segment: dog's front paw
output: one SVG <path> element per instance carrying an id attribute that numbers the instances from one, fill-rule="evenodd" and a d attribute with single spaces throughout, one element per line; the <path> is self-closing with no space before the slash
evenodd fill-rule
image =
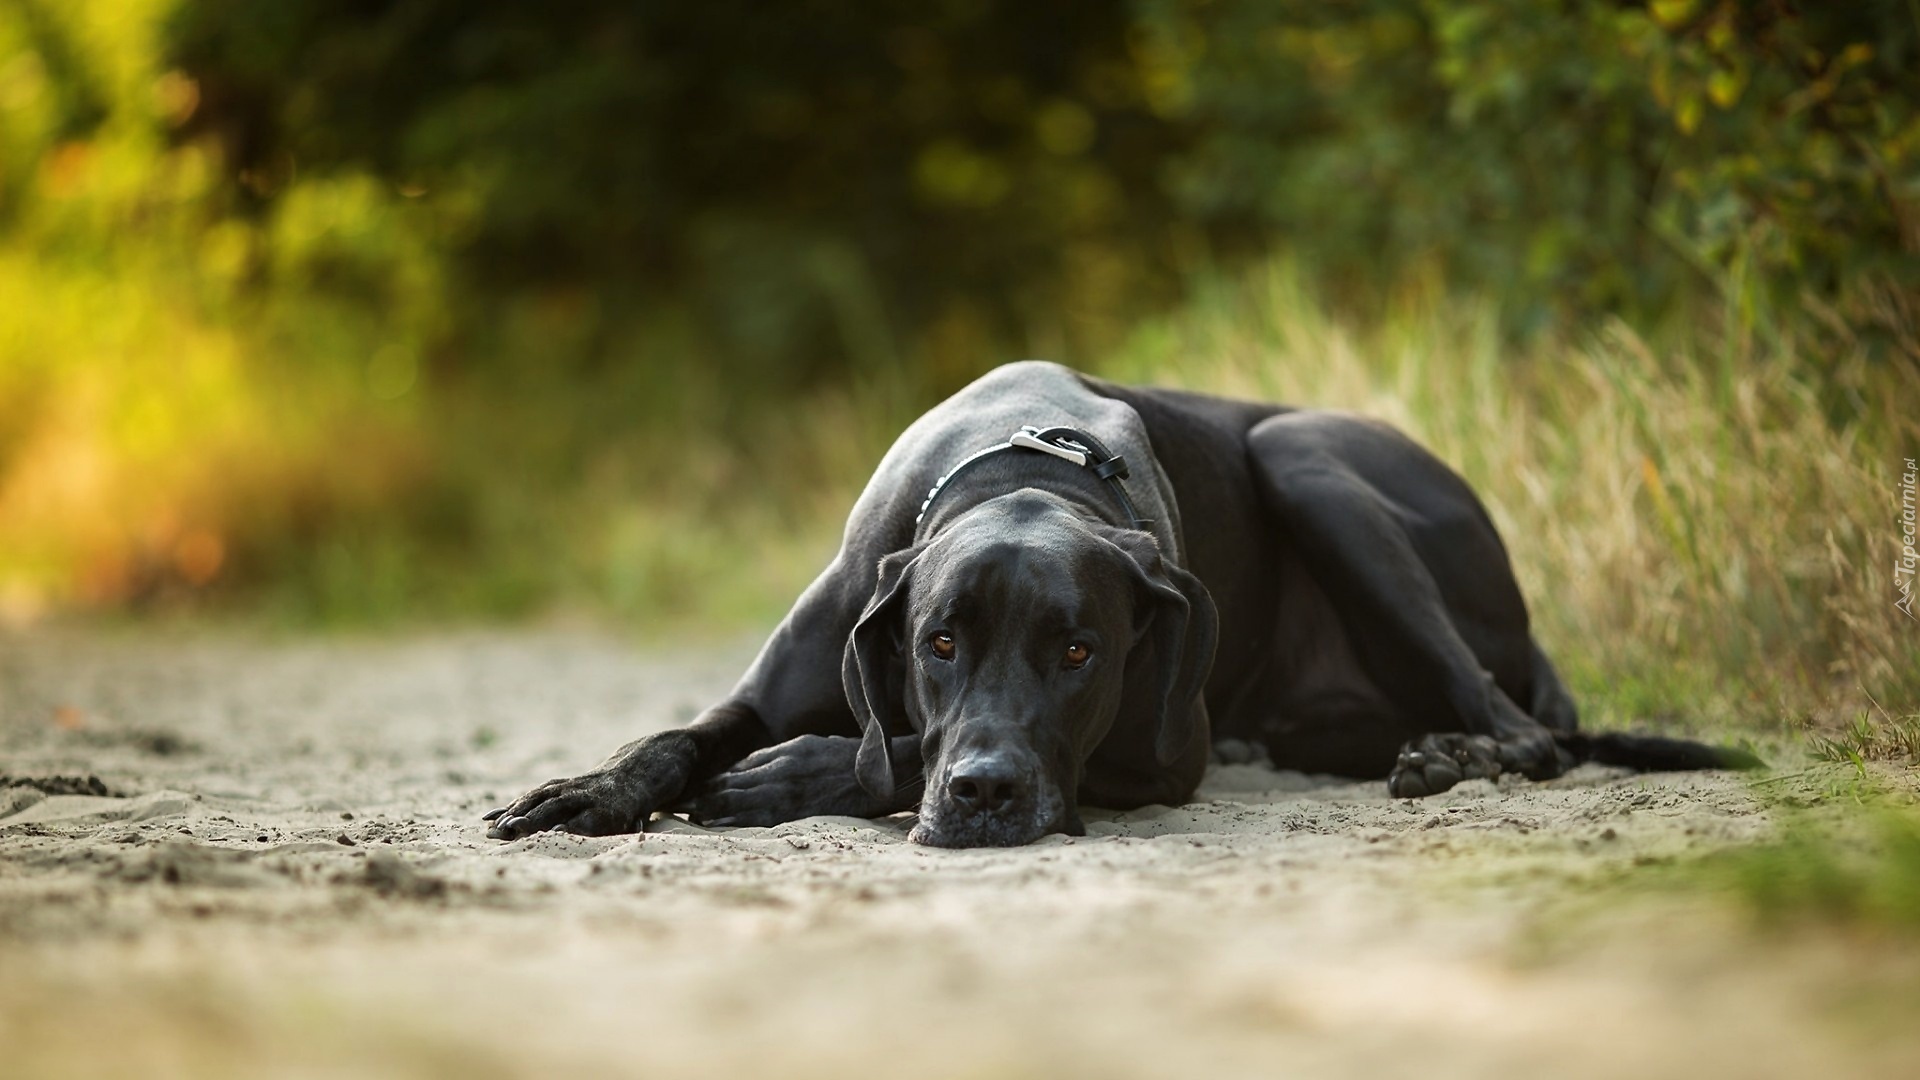
<path id="1" fill-rule="evenodd" d="M 1461 733 L 1430 734 L 1410 742 L 1403 747 L 1388 779 L 1389 792 L 1395 798 L 1414 798 L 1444 792 L 1466 779 L 1497 778 L 1503 771 L 1498 755 L 1498 744 L 1491 737 Z"/>
<path id="2" fill-rule="evenodd" d="M 513 840 L 542 831 L 555 829 L 580 835 L 596 836 L 640 831 L 646 815 L 634 799 L 623 797 L 615 777 L 600 769 L 577 777 L 553 779 L 531 790 L 507 806 L 489 811 L 482 819 L 493 823 L 486 834 L 492 839 Z"/>
<path id="3" fill-rule="evenodd" d="M 860 741 L 854 738 L 807 735 L 753 753 L 728 770 L 712 778 L 679 807 L 694 823 L 712 827 L 769 826 L 805 817 L 828 814 L 864 817 L 878 816 L 888 811 L 858 785 L 853 766 Z"/>
<path id="4" fill-rule="evenodd" d="M 695 760 L 695 748 L 682 732 L 665 732 L 629 744 L 597 769 L 574 777 L 549 780 L 506 806 L 488 812 L 482 819 L 493 823 L 486 834 L 492 839 L 513 840 L 546 830 L 558 830 L 588 837 L 641 832 L 652 813 L 680 795 Z"/>

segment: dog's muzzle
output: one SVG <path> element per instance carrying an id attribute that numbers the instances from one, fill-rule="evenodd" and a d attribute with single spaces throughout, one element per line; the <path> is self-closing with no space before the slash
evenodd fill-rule
<path id="1" fill-rule="evenodd" d="M 945 780 L 928 788 L 921 810 L 921 819 L 910 837 L 916 842 L 941 847 L 1018 847 L 1065 826 L 1065 802 L 1057 788 L 1033 768 L 1024 766 L 1010 755 L 994 751 L 974 751 L 960 758 L 945 773 Z"/>

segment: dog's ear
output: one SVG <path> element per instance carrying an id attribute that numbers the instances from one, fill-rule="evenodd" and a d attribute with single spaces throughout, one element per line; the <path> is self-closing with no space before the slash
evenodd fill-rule
<path id="1" fill-rule="evenodd" d="M 1134 572 L 1141 638 L 1134 648 L 1149 647 L 1153 669 L 1146 681 L 1155 711 L 1155 757 L 1166 766 L 1177 760 L 1199 733 L 1195 720 L 1198 702 L 1211 671 L 1218 637 L 1218 612 L 1206 588 L 1196 576 L 1164 559 L 1157 540 L 1145 531 L 1114 529 L 1103 534 L 1118 549 Z"/>
<path id="2" fill-rule="evenodd" d="M 892 798 L 895 788 L 886 721 L 903 710 L 900 646 L 904 602 L 919 548 L 890 553 L 880 561 L 874 591 L 850 634 L 843 655 L 843 687 L 855 717 L 862 727 L 862 740 L 856 756 L 856 779 L 868 793 L 884 801 Z"/>

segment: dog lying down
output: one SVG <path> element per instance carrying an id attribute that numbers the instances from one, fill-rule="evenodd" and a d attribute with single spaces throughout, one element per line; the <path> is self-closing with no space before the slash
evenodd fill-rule
<path id="1" fill-rule="evenodd" d="M 1758 766 L 1745 752 L 1666 738 L 1577 732 L 1575 705 L 1536 640 L 1502 540 L 1468 484 L 1425 450 L 1387 425 L 1356 416 L 1109 383 L 1047 362 L 1020 362 L 998 368 L 923 415 L 890 448 L 851 512 L 840 551 L 780 624 L 730 695 L 687 726 L 632 741 L 590 773 L 545 783 L 489 815 L 491 838 L 512 839 L 553 828 L 589 836 L 640 831 L 655 811 L 680 811 L 706 826 L 767 825 L 819 814 L 875 817 L 918 808 L 912 840 L 942 847 L 1017 846 L 1054 832 L 1081 834 L 1080 804 L 1120 809 L 1189 800 L 1218 738 L 1264 743 L 1276 767 L 1385 780 L 1392 796 L 1419 797 L 1508 772 L 1545 780 L 1584 760 L 1655 770 Z"/>

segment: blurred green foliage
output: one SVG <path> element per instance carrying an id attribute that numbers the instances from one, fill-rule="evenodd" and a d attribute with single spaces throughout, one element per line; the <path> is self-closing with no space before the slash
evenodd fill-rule
<path id="1" fill-rule="evenodd" d="M 177 9 L 166 47 L 202 95 L 182 138 L 214 137 L 250 205 L 264 213 L 315 174 L 367 173 L 426 206 L 468 290 L 573 290 L 599 310 L 600 339 L 583 343 L 587 363 L 608 361 L 620 309 L 682 324 L 705 359 L 783 386 L 893 365 L 929 334 L 961 339 L 929 354 L 953 383 L 986 363 L 984 341 L 1014 342 L 1031 332 L 1074 338 L 1077 298 L 1110 323 L 1119 304 L 1172 294 L 1166 247 L 1176 214 L 1160 175 L 1191 134 L 1148 108 L 1128 43 L 1134 30 L 1124 6 L 995 3 L 761 4 L 730 0 L 701 4 L 574 3 L 555 7 L 430 0 L 356 4 L 198 0 Z"/>
<path id="2" fill-rule="evenodd" d="M 510 3 L 196 0 L 177 9 L 166 48 L 202 97 L 183 135 L 217 134 L 228 167 L 258 203 L 281 198 L 305 175 L 355 169 L 445 205 L 446 246 L 475 280 L 498 286 L 576 282 L 609 299 L 685 307 L 717 356 L 778 373 L 885 364 L 945 320 L 972 324 L 998 343 L 1034 337 L 1097 350 L 1139 301 L 1159 299 L 1208 256 L 1283 246 L 1310 264 L 1364 282 L 1427 263 L 1455 287 L 1496 289 L 1523 329 L 1599 312 L 1654 319 L 1691 294 L 1759 290 L 1780 310 L 1806 292 L 1831 299 L 1861 277 L 1913 279 L 1920 235 L 1920 17 L 1906 0 L 1803 5 L 1772 1 L 1361 0 L 1335 4 L 1237 0 L 1144 0 L 1132 5 L 1040 5 L 987 1 L 831 5 L 573 3 L 551 10 Z M 75 91 L 67 124 L 83 124 L 99 107 Z"/>
<path id="3" fill-rule="evenodd" d="M 1304 320 L 1331 306 L 1396 342 L 1439 329 L 1430 312 L 1458 303 L 1478 337 L 1432 345 L 1416 381 L 1400 358 L 1334 366 L 1345 377 L 1422 394 L 1408 426 L 1444 433 L 1481 424 L 1492 367 L 1546 365 L 1587 326 L 1675 327 L 1673 360 L 1641 360 L 1641 339 L 1581 359 L 1643 441 L 1617 459 L 1647 486 L 1652 535 L 1688 566 L 1688 590 L 1752 604 L 1745 567 L 1700 550 L 1718 492 L 1747 490 L 1731 441 L 1690 480 L 1661 442 L 1708 412 L 1737 416 L 1747 385 L 1825 418 L 1824 462 L 1849 496 L 1883 487 L 1882 460 L 1906 411 L 1873 412 L 1865 367 L 1914 371 L 1920 163 L 1920 19 L 1906 0 L 1842 4 L 1473 0 L 1136 0 L 1135 4 L 1037 5 L 988 0 L 860 4 L 526 4 L 424 0 L 0 0 L 0 618 L 77 605 L 121 609 L 227 597 L 310 621 L 525 612 L 577 600 L 639 618 L 760 616 L 779 607 L 830 546 L 850 493 L 901 423 L 989 365 L 1024 354 L 1202 383 L 1213 359 L 1154 349 L 1155 336 L 1200 336 L 1234 365 L 1315 363 L 1281 331 L 1232 332 L 1244 320 Z M 1225 308 L 1189 299 L 1197 282 L 1252 281 L 1276 258 L 1316 282 L 1308 300 L 1255 296 Z M 1823 611 L 1803 536 L 1768 611 Z M 1494 457 L 1463 437 L 1448 444 L 1479 484 L 1523 471 L 1523 460 Z M 1340 395 L 1342 384 L 1266 378 L 1244 389 Z M 1880 559 L 1849 525 L 1831 559 Z M 1565 392 L 1538 407 L 1570 429 Z M 1740 419 L 1763 445 L 1776 416 Z M 1569 622 L 1619 629 L 1584 607 Z M 1865 639 L 1857 618 L 1828 636 Z"/>
<path id="4" fill-rule="evenodd" d="M 1769 314 L 1790 311 L 1802 294 L 1833 298 L 1864 279 L 1914 284 L 1920 247 L 1920 12 L 1903 0 L 1801 5 L 1763 0 L 1656 0 L 1648 5 L 1590 0 L 1545 5 L 1529 0 L 1397 0 L 1315 5 L 1157 0 L 1145 4 L 1150 80 L 1167 110 L 1205 133 L 1175 165 L 1180 205 L 1210 218 L 1236 214 L 1268 226 L 1315 263 L 1360 278 L 1427 260 L 1451 283 L 1490 289 L 1530 327 L 1601 311 L 1649 322 L 1699 290 L 1739 303 L 1769 301 Z"/>

